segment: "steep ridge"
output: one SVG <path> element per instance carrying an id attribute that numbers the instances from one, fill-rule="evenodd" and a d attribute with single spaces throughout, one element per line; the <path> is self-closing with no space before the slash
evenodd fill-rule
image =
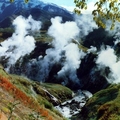
<path id="1" fill-rule="evenodd" d="M 23 59 L 19 58 L 15 65 L 11 65 L 10 72 L 14 74 L 24 75 L 35 80 L 40 82 L 30 81 L 25 78 L 20 76 L 7 74 L 1 66 L 2 73 L 0 78 L 1 82 L 2 90 L 9 90 L 11 95 L 16 96 L 13 100 L 15 104 L 10 103 L 10 107 L 8 106 L 9 115 L 7 112 L 7 117 L 13 117 L 14 112 L 12 108 L 19 106 L 19 102 L 23 104 L 20 106 L 28 106 L 33 109 L 35 113 L 33 114 L 25 115 L 26 119 L 29 119 L 28 116 L 33 117 L 34 119 L 38 118 L 43 119 L 56 119 L 54 120 L 64 119 L 60 114 L 53 109 L 53 105 L 56 105 L 61 103 L 72 97 L 72 91 L 62 86 L 57 84 L 53 84 L 53 82 L 63 84 L 74 90 L 82 89 L 86 89 L 93 93 L 103 89 L 105 90 L 99 92 L 94 95 L 82 110 L 81 114 L 78 113 L 78 116 L 72 116 L 74 120 L 79 120 L 84 119 L 82 120 L 91 119 L 96 120 L 98 119 L 103 120 L 112 119 L 114 118 L 119 119 L 119 106 L 120 105 L 115 102 L 119 102 L 119 98 L 115 96 L 120 94 L 118 93 L 119 89 L 119 85 L 111 86 L 110 91 L 109 88 L 105 89 L 109 84 L 108 78 L 112 76 L 110 75 L 113 71 L 116 66 L 119 68 L 119 57 L 115 55 L 119 53 L 119 43 L 115 45 L 115 39 L 114 35 L 110 37 L 108 33 L 102 29 L 96 29 L 83 39 L 83 44 L 89 48 L 84 47 L 80 43 L 75 41 L 73 37 L 71 37 L 69 43 L 69 47 L 64 44 L 64 49 L 60 52 L 58 51 L 60 59 L 53 64 L 51 64 L 57 56 L 56 51 L 60 49 L 54 49 L 55 45 L 51 46 L 52 37 L 54 38 L 55 36 L 49 37 L 50 42 L 46 42 L 44 37 L 49 38 L 45 33 L 43 36 L 42 42 L 38 40 L 42 40 L 35 36 L 37 38 L 36 47 L 29 55 L 25 55 Z M 41 3 L 39 6 L 36 1 L 34 5 L 33 0 L 31 0 L 31 3 L 27 4 L 21 4 L 19 5 L 17 1 L 11 4 L 2 5 L 1 22 L 2 27 L 5 27 L 11 25 L 11 21 L 19 15 L 21 14 L 26 18 L 30 13 L 34 19 L 43 21 L 44 23 L 41 31 L 44 30 L 46 31 L 51 24 L 49 20 L 50 18 L 55 16 L 56 12 L 60 13 L 59 16 L 63 15 L 63 20 L 60 24 L 67 20 L 66 16 L 70 16 L 69 20 L 72 20 L 71 14 L 65 13 L 60 9 L 52 4 L 48 5 Z M 76 56 L 71 56 L 71 53 L 75 54 L 76 52 L 67 52 L 75 47 L 80 52 L 78 52 L 81 57 L 76 62 L 80 63 L 76 70 L 74 72 L 73 68 L 76 64 L 70 64 L 73 63 L 70 59 L 65 59 L 68 57 L 74 58 Z M 103 63 L 101 66 L 101 61 L 98 61 L 99 55 L 103 54 L 103 50 L 107 54 L 102 58 L 106 58 L 108 63 L 109 59 L 115 58 L 114 59 L 113 63 L 114 67 L 109 66 L 110 64 Z M 7 36 L 11 36 L 12 31 L 6 34 L 1 32 L 0 37 L 2 42 Z M 9 58 L 2 56 L 0 60 L 1 64 L 8 66 L 5 63 Z M 115 76 L 112 77 L 113 81 L 116 80 L 116 76 L 119 78 L 118 74 L 120 73 L 118 68 L 117 75 L 115 71 Z M 60 37 L 56 35 L 59 39 L 55 40 L 64 40 L 64 35 L 59 33 Z M 15 53 L 12 51 L 16 48 L 15 46 L 9 47 L 8 52 Z M 46 62 L 45 66 L 45 71 L 41 72 L 39 68 L 42 68 L 42 64 Z M 97 48 L 96 51 L 90 52 L 93 46 L 90 51 L 91 44 Z M 61 68 L 65 68 L 62 72 L 64 72 L 62 77 L 57 76 L 60 72 Z M 43 79 L 43 82 L 51 82 L 49 83 L 41 83 L 42 79 L 39 78 L 40 75 L 44 75 L 45 79 Z M 102 43 L 105 44 L 105 49 L 104 47 L 102 52 L 101 47 Z M 72 67 L 66 71 L 66 66 L 62 67 L 67 63 L 67 67 Z M 44 59 L 46 54 L 48 55 L 49 59 Z M 51 70 L 45 74 L 40 74 L 45 72 L 49 69 Z M 2 109 L 3 113 L 5 113 L 7 109 Z M 56 17 L 56 20 L 60 20 L 60 18 Z M 74 80 L 72 79 L 74 75 L 76 75 Z M 66 28 L 66 34 L 69 28 Z M 67 47 L 68 49 L 71 45 L 71 48 L 66 50 Z M 53 52 L 51 54 L 47 54 L 51 52 L 49 51 Z M 57 29 L 52 32 L 58 31 Z M 30 35 L 29 33 L 24 36 Z M 70 30 L 69 33 L 73 33 Z M 37 113 L 35 112 L 39 112 L 39 116 Z M 72 73 L 77 72 L 77 74 Z M 29 110 L 31 114 L 31 109 Z M 13 113 L 11 116 L 11 111 Z M 10 12 L 8 13 L 8 9 Z M 24 49 L 18 50 L 20 51 Z M 115 51 L 117 48 L 117 52 Z"/>
<path id="2" fill-rule="evenodd" d="M 54 4 L 51 4 L 45 3 L 39 0 L 30 0 L 26 5 L 23 0 L 18 0 L 13 3 L 10 3 L 10 2 L 6 0 L 7 1 L 2 0 L 4 1 L 0 1 L 0 7 L 1 5 L 0 14 L 1 12 L 0 17 L 0 27 L 7 27 L 11 26 L 11 23 L 13 19 L 20 15 L 24 16 L 25 17 L 29 17 L 27 16 L 32 15 L 32 17 L 36 20 L 40 20 L 44 22 L 44 24 L 43 28 L 44 28 L 46 23 L 46 26 L 51 24 L 50 21 L 51 18 L 56 16 L 60 16 L 62 17 L 64 21 L 66 21 L 70 20 L 70 21 L 74 20 L 73 16 L 74 15 L 65 9 Z"/>
<path id="3" fill-rule="evenodd" d="M 77 114 L 79 115 L 75 117 L 74 116 L 72 120 L 119 120 L 120 118 L 120 101 L 119 103 L 120 99 L 120 84 L 114 84 L 112 85 L 111 85 L 105 89 L 102 90 L 94 94 L 93 97 L 90 98 L 87 103 L 83 108 L 80 114 Z"/>
<path id="4" fill-rule="evenodd" d="M 23 118 L 27 120 L 31 118 L 37 119 L 37 118 L 41 120 L 41 119 L 46 120 L 64 120 L 64 118 L 55 110 L 53 109 L 52 100 L 54 105 L 55 101 L 61 103 L 60 102 L 72 97 L 72 91 L 69 90 L 69 89 L 59 85 L 55 85 L 54 88 L 54 90 L 56 90 L 55 87 L 55 86 L 61 88 L 62 89 L 61 92 L 64 93 L 62 98 L 59 97 L 59 101 L 57 97 L 61 94 L 60 91 L 60 89 L 55 97 L 53 97 L 52 93 L 55 93 L 54 94 L 58 91 L 54 91 L 52 89 L 49 88 L 49 93 L 47 89 L 47 84 L 41 85 L 40 85 L 37 83 L 30 81 L 25 78 L 18 76 L 11 75 L 5 72 L 3 68 L 1 66 L 0 71 L 0 91 L 1 95 L 0 102 L 1 110 L 7 117 L 8 118 L 12 118 L 13 120 L 19 118 L 20 120 L 24 119 Z M 52 92 L 51 94 L 51 90 Z M 67 95 L 66 93 L 67 91 Z M 48 102 L 52 102 L 50 103 Z M 23 85 L 20 85 L 21 84 Z"/>

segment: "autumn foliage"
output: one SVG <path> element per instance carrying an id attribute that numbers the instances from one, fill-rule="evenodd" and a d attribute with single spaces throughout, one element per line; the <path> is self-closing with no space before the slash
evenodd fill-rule
<path id="1" fill-rule="evenodd" d="M 22 91 L 15 86 L 15 85 L 11 83 L 9 79 L 4 77 L 1 75 L 0 76 L 0 86 L 7 90 L 8 91 L 12 94 L 14 95 L 16 100 L 18 99 L 19 100 L 23 103 L 25 104 L 23 105 L 26 105 L 33 109 L 39 113 L 41 113 L 39 114 L 47 119 L 45 120 L 53 120 L 53 117 L 49 114 L 48 110 L 47 110 L 43 107 L 41 107 L 37 102 L 36 103 L 34 99 L 28 96 Z"/>

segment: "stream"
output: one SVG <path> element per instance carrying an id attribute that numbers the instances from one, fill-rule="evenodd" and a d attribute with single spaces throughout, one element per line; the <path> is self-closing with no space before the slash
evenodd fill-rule
<path id="1" fill-rule="evenodd" d="M 61 113 L 63 113 L 61 114 L 70 120 L 70 116 L 71 117 L 79 113 L 84 105 L 85 105 L 87 100 L 91 97 L 92 97 L 92 93 L 88 92 L 90 91 L 82 90 L 78 90 L 74 95 L 74 97 L 70 100 L 64 102 L 57 106 L 55 106 L 56 109 Z"/>

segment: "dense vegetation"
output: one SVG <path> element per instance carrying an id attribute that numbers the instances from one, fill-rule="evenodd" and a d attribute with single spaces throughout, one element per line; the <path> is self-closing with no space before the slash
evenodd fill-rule
<path id="1" fill-rule="evenodd" d="M 64 120 L 64 119 L 60 113 L 56 110 L 54 109 L 53 105 L 60 103 L 72 97 L 72 91 L 69 89 L 63 86 L 56 84 L 48 84 L 46 83 L 42 84 L 34 82 L 23 77 L 18 76 L 14 75 L 11 75 L 5 72 L 1 65 L 0 67 L 0 95 L 1 93 L 0 100 L 1 100 L 0 103 L 1 111 L 6 114 L 6 115 L 9 120 L 13 119 L 17 119 L 22 120 L 23 118 L 26 120 L 34 120 L 31 118 L 37 119 L 36 117 L 41 120 L 41 119 L 54 120 Z M 53 97 L 52 99 L 53 95 L 55 99 L 56 97 L 56 101 L 54 101 Z M 22 111 L 18 111 L 17 109 L 22 109 Z M 24 112 L 27 111 L 29 112 Z M 7 97 L 6 95 L 7 93 Z"/>
<path id="2" fill-rule="evenodd" d="M 119 120 L 120 118 L 120 101 L 119 103 L 120 99 L 120 84 L 115 84 L 111 85 L 107 88 L 100 91 L 94 94 L 92 98 L 89 99 L 87 103 L 83 108 L 80 114 L 75 118 L 72 119 L 75 120 L 73 119 L 78 120 L 80 120 L 78 119 L 83 120 Z"/>

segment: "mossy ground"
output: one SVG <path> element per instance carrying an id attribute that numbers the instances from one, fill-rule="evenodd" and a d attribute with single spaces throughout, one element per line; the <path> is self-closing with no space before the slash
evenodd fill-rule
<path id="1" fill-rule="evenodd" d="M 76 118 L 76 120 L 78 120 L 79 117 L 80 119 L 81 120 L 120 120 L 120 84 L 115 84 L 111 85 L 107 88 L 100 91 L 94 94 L 92 98 L 89 99 L 87 103 L 84 107 L 81 112 L 81 114 L 79 114 Z"/>
<path id="2" fill-rule="evenodd" d="M 47 94 L 45 90 L 49 91 L 50 93 L 51 94 L 57 98 L 60 102 L 70 98 L 71 96 L 72 98 L 72 91 L 69 89 L 61 85 L 57 84 L 41 83 L 30 80 L 24 77 L 19 76 L 15 75 L 8 74 L 1 65 L 0 67 L 0 74 L 3 78 L 7 78 L 13 85 L 13 86 L 17 87 L 19 91 L 21 91 L 26 94 L 27 98 L 31 98 L 32 102 L 36 105 L 38 105 L 44 109 L 41 110 L 46 110 L 46 116 L 49 112 L 49 115 L 53 117 L 53 120 L 63 120 L 65 119 L 58 111 L 54 109 L 50 96 Z M 15 106 L 15 110 L 13 111 L 11 120 L 13 119 L 14 120 L 16 119 L 23 120 L 24 117 L 24 120 L 33 120 L 37 119 L 36 116 L 38 116 L 40 120 L 47 120 L 45 119 L 47 118 L 43 117 L 36 112 L 36 110 L 30 108 L 29 105 L 26 105 L 26 106 L 18 99 L 16 99 L 15 93 L 13 96 L 12 92 L 7 91 L 1 87 L 0 88 L 0 107 L 2 112 L 6 114 L 6 115 L 8 118 L 11 113 L 11 112 L 9 108 L 12 106 L 9 106 L 17 102 L 19 102 L 21 103 Z M 64 97 L 59 97 L 62 96 L 62 93 Z M 45 112 L 44 113 L 45 115 Z"/>
<path id="3" fill-rule="evenodd" d="M 72 91 L 69 89 L 61 85 L 57 84 L 47 83 L 43 83 L 32 81 L 24 77 L 19 76 L 15 75 L 11 75 L 5 72 L 3 67 L 1 65 L 0 68 L 0 75 L 2 75 L 4 77 L 9 79 L 11 83 L 17 87 L 19 89 L 24 92 L 27 96 L 31 97 L 40 105 L 49 110 L 52 115 L 56 117 L 56 120 L 60 120 L 64 119 L 58 111 L 57 111 L 53 108 L 53 104 L 57 104 L 53 102 L 50 97 L 44 90 L 45 89 L 51 94 L 55 97 L 57 98 L 59 103 L 63 102 L 71 98 L 72 98 Z M 0 42 L 1 42 L 12 36 L 12 34 L 14 31 L 13 29 L 9 28 L 2 29 L 1 27 L 0 32 Z M 47 35 L 46 32 L 47 31 L 40 31 L 42 35 L 34 36 L 36 41 L 41 41 L 46 43 L 47 42 L 51 42 L 53 38 Z M 85 52 L 87 51 L 87 48 L 81 45 L 79 45 L 77 46 Z M 7 107 L 3 105 L 4 110 L 7 110 Z M 23 116 L 24 116 L 23 113 L 19 113 Z M 33 114 L 29 114 L 33 117 L 34 118 Z M 26 109 L 27 112 L 27 108 L 22 108 L 25 109 Z M 24 112 L 25 114 L 27 113 L 25 112 Z M 14 114 L 19 114 L 17 113 L 16 113 Z M 26 118 L 28 116 L 27 114 Z M 9 92 L 8 95 L 9 97 Z M 31 113 L 30 111 L 29 113 Z"/>

